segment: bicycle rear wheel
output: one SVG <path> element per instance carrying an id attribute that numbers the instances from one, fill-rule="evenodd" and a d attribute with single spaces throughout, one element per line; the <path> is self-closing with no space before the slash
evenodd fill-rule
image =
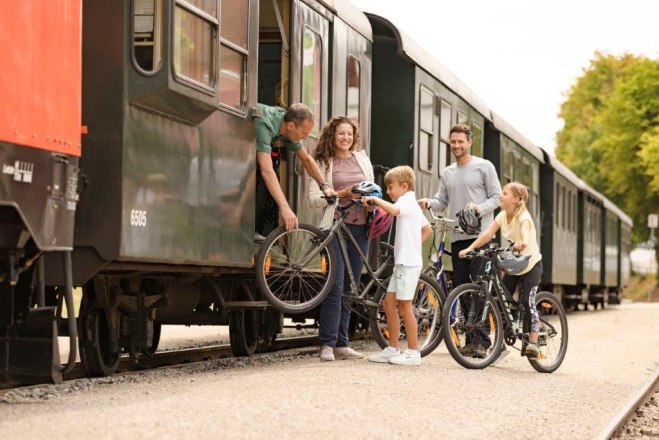
<path id="1" fill-rule="evenodd" d="M 310 225 L 300 224 L 298 229 L 287 231 L 284 226 L 278 227 L 269 234 L 258 250 L 256 262 L 256 278 L 259 289 L 274 308 L 284 313 L 298 314 L 307 312 L 319 305 L 331 290 L 336 272 L 336 256 L 332 245 L 322 246 L 322 241 L 325 236 L 320 230 Z"/>
<path id="2" fill-rule="evenodd" d="M 503 343 L 502 318 L 497 306 L 491 301 L 487 303 L 487 313 L 485 313 L 486 304 L 484 300 L 485 296 L 480 285 L 476 284 L 463 284 L 452 291 L 447 298 L 442 315 L 442 326 L 445 343 L 450 354 L 459 364 L 468 369 L 481 369 L 487 367 L 497 360 Z"/>
<path id="3" fill-rule="evenodd" d="M 440 344 L 442 339 L 441 324 L 441 315 L 444 302 L 441 290 L 434 280 L 425 274 L 421 274 L 413 301 L 413 309 L 416 317 L 418 330 L 417 330 L 419 349 L 422 357 L 430 353 Z M 380 347 L 385 349 L 389 344 L 389 332 L 383 307 L 383 302 L 386 294 L 385 290 L 379 289 L 372 300 L 378 304 L 378 308 L 370 317 L 370 325 L 371 333 Z M 401 319 L 399 341 L 407 340 L 404 325 Z M 388 279 L 383 284 L 388 285 Z"/>
<path id="4" fill-rule="evenodd" d="M 556 296 L 549 292 L 539 292 L 536 296 L 536 305 L 540 320 L 540 326 L 538 338 L 538 347 L 540 350 L 540 355 L 535 359 L 529 359 L 529 362 L 536 371 L 546 373 L 551 373 L 559 368 L 564 359 L 567 350 L 568 340 L 568 330 L 566 313 L 560 302 Z"/>

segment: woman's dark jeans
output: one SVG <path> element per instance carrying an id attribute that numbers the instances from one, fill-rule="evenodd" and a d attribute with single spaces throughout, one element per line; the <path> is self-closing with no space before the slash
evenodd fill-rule
<path id="1" fill-rule="evenodd" d="M 351 311 L 343 301 L 343 296 L 350 293 L 350 281 L 336 236 L 332 243 L 337 257 L 337 269 L 335 282 L 329 294 L 320 306 L 320 327 L 319 334 L 320 346 L 341 347 L 346 347 L 350 344 L 348 334 Z M 353 275 L 358 282 L 360 277 L 363 263 L 357 251 L 350 240 L 343 234 Z M 354 225 L 348 224 L 347 226 L 364 254 L 367 254 L 369 242 L 367 235 L 367 225 Z"/>

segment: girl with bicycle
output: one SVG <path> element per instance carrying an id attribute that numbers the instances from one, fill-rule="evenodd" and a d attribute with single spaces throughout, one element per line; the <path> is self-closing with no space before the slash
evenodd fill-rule
<path id="1" fill-rule="evenodd" d="M 524 332 L 529 334 L 529 340 L 524 353 L 529 358 L 536 358 L 540 352 L 537 345 L 539 325 L 539 317 L 536 307 L 536 301 L 535 297 L 541 280 L 542 270 L 542 264 L 535 227 L 531 216 L 525 206 L 528 199 L 528 189 L 522 183 L 512 182 L 504 185 L 500 199 L 500 206 L 502 210 L 496 217 L 494 222 L 466 249 L 459 252 L 461 258 L 488 242 L 500 228 L 503 237 L 513 243 L 513 250 L 528 257 L 528 263 L 525 268 L 514 274 L 505 273 L 502 281 L 507 291 L 513 293 L 521 280 L 522 285 L 519 303 L 520 307 L 519 313 L 524 313 Z"/>
<path id="2" fill-rule="evenodd" d="M 360 147 L 359 128 L 356 121 L 346 116 L 335 116 L 324 126 L 312 156 L 319 164 L 321 171 L 325 178 L 324 183 L 320 185 L 311 178 L 309 189 L 309 201 L 312 207 L 324 209 L 319 227 L 323 231 L 330 228 L 338 212 L 323 199 L 325 187 L 335 190 L 339 199 L 346 199 L 346 205 L 354 196 L 350 188 L 361 182 L 374 180 L 373 168 L 369 158 Z M 336 276 L 332 289 L 320 307 L 320 361 L 328 361 L 363 358 L 362 354 L 349 347 L 349 326 L 351 311 L 342 299 L 343 295 L 350 290 L 349 277 L 345 276 L 345 263 L 342 258 L 338 258 Z M 368 253 L 368 241 L 367 211 L 361 204 L 354 204 L 346 220 L 348 228 L 355 238 L 364 254 Z M 349 262 L 354 275 L 358 277 L 362 270 L 362 261 L 356 249 L 349 240 L 345 240 L 348 250 Z M 341 255 L 337 239 L 332 242 L 337 255 Z"/>

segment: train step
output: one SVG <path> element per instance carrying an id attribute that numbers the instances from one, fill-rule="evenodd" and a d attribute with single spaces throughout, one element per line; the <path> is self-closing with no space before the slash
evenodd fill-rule
<path id="1" fill-rule="evenodd" d="M 55 318 L 55 307 L 43 307 L 31 310 L 26 324 L 7 326 L 0 327 L 0 383 L 23 384 L 54 383 L 62 383 L 62 378 L 58 342 L 58 335 Z"/>

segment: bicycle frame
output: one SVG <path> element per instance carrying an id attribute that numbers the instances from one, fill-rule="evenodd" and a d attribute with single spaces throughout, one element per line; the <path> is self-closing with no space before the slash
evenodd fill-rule
<path id="1" fill-rule="evenodd" d="M 487 317 L 490 302 L 498 306 L 505 321 L 515 336 L 519 338 L 524 335 L 518 332 L 522 328 L 521 321 L 522 317 L 519 311 L 519 305 L 505 287 L 502 282 L 502 279 L 493 261 L 494 257 L 489 258 L 485 272 L 489 274 L 484 277 L 485 279 L 478 282 L 484 289 L 487 284 L 485 296 L 485 305 L 481 319 L 483 322 Z M 518 316 L 516 321 L 513 315 L 511 305 L 517 306 Z M 492 288 L 494 288 L 496 295 L 492 295 Z"/>
<path id="2" fill-rule="evenodd" d="M 454 221 L 438 216 L 436 216 L 429 210 L 430 215 L 433 220 L 431 224 L 433 229 L 432 254 L 430 255 L 436 257 L 428 266 L 436 270 L 435 279 L 446 295 L 449 293 L 449 284 L 445 273 L 442 259 L 443 255 L 452 256 L 451 252 L 446 250 L 446 236 L 448 231 L 458 231 L 460 227 L 450 227 L 449 223 Z M 436 236 L 438 229 L 441 234 L 441 239 L 438 245 L 435 248 Z"/>
<path id="3" fill-rule="evenodd" d="M 363 299 L 374 287 L 387 288 L 387 286 L 381 281 L 380 277 L 387 267 L 392 265 L 393 257 L 393 247 L 387 243 L 381 243 L 385 248 L 385 254 L 383 260 L 375 271 L 369 263 L 367 258 L 361 250 L 352 234 L 344 222 L 347 215 L 348 208 L 355 204 L 355 199 L 352 203 L 344 207 L 337 205 L 335 209 L 340 211 L 341 215 L 333 224 L 322 242 L 322 246 L 332 246 L 331 242 L 334 237 L 338 237 L 338 243 L 345 266 L 346 271 L 350 280 L 351 296 L 355 298 Z M 348 256 L 347 245 L 344 239 L 344 233 L 357 251 L 371 279 L 365 287 L 361 289 L 359 283 L 356 279 L 351 267 Z"/>

